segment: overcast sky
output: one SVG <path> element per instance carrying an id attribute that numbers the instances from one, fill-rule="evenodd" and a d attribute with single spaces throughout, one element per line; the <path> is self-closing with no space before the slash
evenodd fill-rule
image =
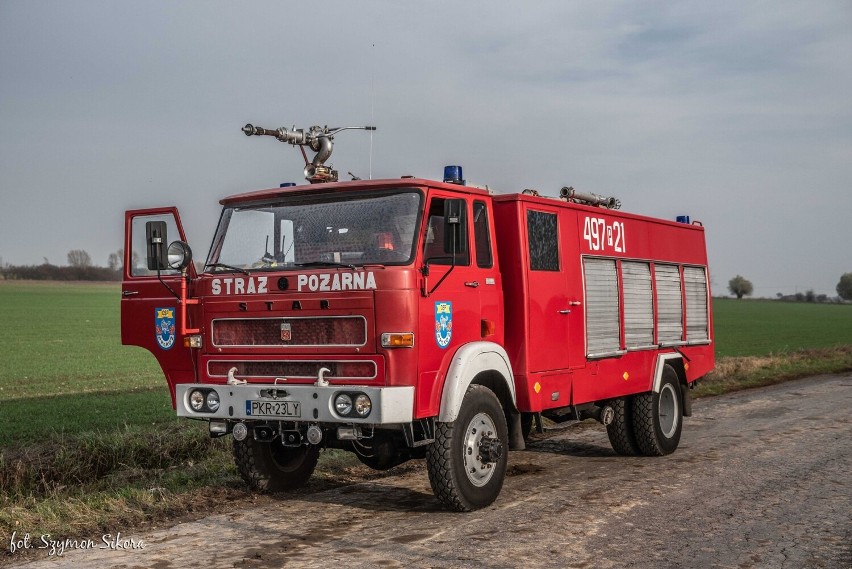
<path id="1" fill-rule="evenodd" d="M 0 0 L 0 259 L 13 264 L 65 263 L 69 249 L 87 249 L 96 264 L 105 265 L 109 253 L 121 247 L 124 209 L 178 205 L 197 258 L 206 255 L 224 195 L 302 181 L 302 158 L 296 149 L 267 138 L 246 138 L 239 130 L 247 122 L 271 128 L 376 124 L 372 145 L 372 177 L 411 175 L 440 179 L 444 164 L 462 164 L 466 179 L 510 193 L 530 187 L 553 196 L 564 186 L 620 197 L 624 210 L 667 218 L 686 213 L 706 228 L 714 293 L 724 294 L 728 280 L 739 273 L 754 282 L 756 297 L 810 290 L 834 296 L 839 276 L 852 266 L 852 2 L 777 0 L 762 2 L 154 2 L 57 2 Z M 339 134 L 331 162 L 338 170 L 368 177 L 370 166 L 370 134 L 355 131 Z"/>

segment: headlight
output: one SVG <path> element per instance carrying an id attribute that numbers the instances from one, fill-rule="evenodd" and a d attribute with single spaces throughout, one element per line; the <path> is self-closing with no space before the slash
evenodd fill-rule
<path id="1" fill-rule="evenodd" d="M 169 267 L 178 270 L 182 270 L 190 264 L 192 256 L 191 250 L 188 244 L 182 241 L 175 241 L 170 244 L 167 249 L 167 258 Z"/>
<path id="2" fill-rule="evenodd" d="M 369 415 L 371 411 L 372 404 L 370 399 L 366 394 L 360 394 L 356 397 L 354 405 L 356 413 L 361 417 L 365 417 Z"/>
<path id="3" fill-rule="evenodd" d="M 338 414 L 338 415 L 345 416 L 349 414 L 352 410 L 353 406 L 351 397 L 346 394 L 339 394 L 335 399 L 335 408 Z"/>
<path id="4" fill-rule="evenodd" d="M 218 395 L 216 391 L 210 391 L 207 396 L 206 401 L 208 409 L 212 412 L 216 412 L 220 405 L 220 400 Z"/>
<path id="5" fill-rule="evenodd" d="M 203 408 L 205 400 L 204 394 L 200 391 L 196 390 L 191 392 L 189 399 L 190 405 L 192 409 L 198 412 Z"/>

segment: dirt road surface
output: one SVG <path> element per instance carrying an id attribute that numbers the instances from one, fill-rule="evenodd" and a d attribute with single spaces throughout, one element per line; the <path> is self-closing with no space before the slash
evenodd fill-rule
<path id="1" fill-rule="evenodd" d="M 811 378 L 762 389 L 696 401 L 677 452 L 665 458 L 627 458 L 614 456 L 602 427 L 581 425 L 533 441 L 528 450 L 510 454 L 510 473 L 499 500 L 490 508 L 467 514 L 443 512 L 431 493 L 423 466 L 373 481 L 293 496 L 282 496 L 260 505 L 145 534 L 122 533 L 144 544 L 143 550 L 78 549 L 23 565 L 28 568 L 148 568 L 361 567 L 502 568 L 517 567 L 606 568 L 613 567 L 850 568 L 852 560 L 852 375 Z"/>

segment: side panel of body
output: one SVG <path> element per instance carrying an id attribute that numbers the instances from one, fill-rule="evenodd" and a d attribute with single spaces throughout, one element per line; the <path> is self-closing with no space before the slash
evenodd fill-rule
<path id="1" fill-rule="evenodd" d="M 682 355 L 688 381 L 695 381 L 714 367 L 712 344 L 686 345 L 629 351 L 625 349 L 623 328 L 620 334 L 620 354 L 598 358 L 586 358 L 586 311 L 583 263 L 585 257 L 634 260 L 706 267 L 706 251 L 703 228 L 602 209 L 534 197 L 514 195 L 494 198 L 500 230 L 498 240 L 507 300 L 507 352 L 512 360 L 520 411 L 534 411 L 566 405 L 563 395 L 567 379 L 570 383 L 571 403 L 578 404 L 643 392 L 651 390 L 659 353 Z M 558 291 L 556 281 L 537 287 L 542 281 L 537 271 L 531 271 L 527 251 L 526 212 L 531 209 L 537 211 L 557 211 L 560 228 L 560 267 L 565 288 Z M 571 305 L 571 324 L 564 337 L 560 335 L 558 313 L 539 320 L 536 315 L 549 301 L 567 300 L 574 304 L 576 295 L 580 295 L 581 305 Z M 561 370 L 543 371 L 541 363 L 535 356 L 543 349 L 553 350 L 560 354 L 549 356 Z M 619 319 L 623 323 L 623 291 L 619 290 Z M 621 266 L 618 260 L 618 282 L 621 289 Z M 712 319 L 709 323 L 712 342 Z M 708 284 L 708 312 L 710 303 Z"/>

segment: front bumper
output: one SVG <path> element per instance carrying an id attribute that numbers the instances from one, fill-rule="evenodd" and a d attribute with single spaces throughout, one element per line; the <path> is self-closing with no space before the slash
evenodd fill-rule
<path id="1" fill-rule="evenodd" d="M 196 384 L 176 385 L 176 399 L 177 415 L 183 417 L 209 419 L 310 422 L 375 425 L 409 423 L 413 421 L 414 398 L 414 387 L 375 387 L 344 385 L 331 385 L 324 387 L 310 385 L 260 384 L 230 385 Z M 334 408 L 334 400 L 339 393 L 365 393 L 372 400 L 372 410 L 366 418 L 338 415 Z M 298 403 L 300 417 L 284 416 L 256 416 L 247 413 L 247 403 L 253 401 Z M 216 391 L 221 403 L 215 412 L 193 410 L 189 403 L 190 394 L 195 390 Z"/>

